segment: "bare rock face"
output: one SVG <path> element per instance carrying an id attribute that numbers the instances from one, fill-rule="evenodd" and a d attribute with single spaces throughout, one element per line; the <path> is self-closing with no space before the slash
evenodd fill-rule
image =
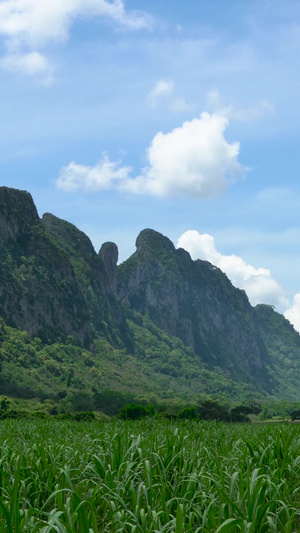
<path id="1" fill-rule="evenodd" d="M 117 346 L 121 346 L 127 334 L 126 329 L 126 318 L 119 305 L 115 295 L 116 291 L 118 248 L 114 243 L 104 243 L 98 255 L 95 251 L 90 239 L 74 225 L 51 214 L 45 213 L 41 222 L 51 237 L 60 248 L 65 251 L 73 268 L 76 280 L 84 296 L 88 319 L 93 325 L 94 329 L 107 338 Z M 122 336 L 117 332 L 122 329 Z"/>
<path id="2" fill-rule="evenodd" d="M 264 387 L 268 387 L 264 365 L 268 363 L 268 354 L 257 332 L 254 311 L 249 302 L 245 293 L 233 287 L 227 276 L 207 261 L 193 261 L 188 253 L 181 249 L 177 250 L 169 239 L 154 231 L 148 229 L 141 232 L 136 241 L 137 251 L 118 268 L 118 293 L 120 298 L 128 302 L 130 306 L 143 315 L 148 315 L 155 324 L 169 335 L 178 337 L 188 346 L 211 368 L 218 367 L 236 379 L 248 379 L 265 380 Z"/>
<path id="3" fill-rule="evenodd" d="M 286 375 L 296 374 L 299 367 L 300 337 L 286 320 L 269 306 L 251 307 L 245 292 L 235 288 L 223 272 L 207 261 L 193 260 L 184 249 L 176 249 L 170 240 L 154 230 L 144 229 L 136 240 L 136 252 L 118 267 L 118 247 L 112 242 L 105 242 L 97 255 L 89 238 L 72 224 L 46 213 L 41 220 L 29 193 L 0 186 L 0 316 L 6 324 L 28 332 L 33 336 L 38 336 L 46 343 L 65 341 L 69 335 L 86 347 L 92 348 L 95 336 L 105 338 L 113 345 L 134 354 L 137 345 L 134 324 L 155 335 L 158 327 L 164 343 L 174 343 L 169 337 L 178 337 L 199 360 L 199 368 L 207 367 L 217 372 L 216 376 L 226 377 L 269 393 L 276 382 L 280 385 L 284 398 L 286 385 L 279 375 L 287 353 L 294 354 L 293 367 L 287 366 Z M 296 376 L 288 382 L 298 396 L 300 378 Z M 291 365 L 289 356 L 287 365 Z"/>
<path id="4" fill-rule="evenodd" d="M 102 246 L 99 252 L 99 256 L 103 263 L 106 277 L 107 285 L 107 292 L 112 294 L 116 294 L 117 284 L 117 272 L 118 252 L 118 248 L 116 244 L 112 242 L 105 242 Z"/>
<path id="5" fill-rule="evenodd" d="M 69 335 L 74 336 L 82 345 L 91 346 L 92 340 L 88 309 L 81 288 L 76 280 L 72 266 L 65 252 L 58 247 L 45 230 L 38 216 L 36 208 L 30 195 L 26 192 L 3 187 L 0 191 L 0 314 L 8 325 L 27 331 L 32 335 L 40 336 L 46 342 L 64 338 Z"/>
<path id="6" fill-rule="evenodd" d="M 0 187 L 0 237 L 6 242 L 9 238 L 15 240 L 27 231 L 30 226 L 39 221 L 38 214 L 32 198 L 28 192 L 6 187 Z"/>

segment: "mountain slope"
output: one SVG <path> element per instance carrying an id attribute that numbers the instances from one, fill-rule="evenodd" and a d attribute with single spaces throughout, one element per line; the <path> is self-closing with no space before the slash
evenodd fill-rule
<path id="1" fill-rule="evenodd" d="M 84 296 L 90 322 L 95 330 L 115 345 L 121 347 L 125 344 L 130 346 L 128 335 L 125 315 L 121 305 L 116 296 L 117 263 L 118 259 L 118 247 L 113 243 L 104 243 L 97 255 L 90 240 L 86 235 L 72 224 L 48 213 L 42 216 L 42 225 L 55 242 L 67 255 L 73 268 L 76 280 L 81 289 Z"/>
<path id="2" fill-rule="evenodd" d="M 1 278 L 0 293 L 0 314 L 5 320 L 7 324 L 28 331 L 31 335 L 40 337 L 46 341 L 52 341 L 71 334 L 82 344 L 88 346 L 92 344 L 92 334 L 88 318 L 88 309 L 80 286 L 76 280 L 72 266 L 66 253 L 60 248 L 56 244 L 42 226 L 32 199 L 28 193 L 0 186 L 0 274 Z"/>
<path id="3" fill-rule="evenodd" d="M 137 252 L 120 266 L 118 272 L 118 295 L 128 301 L 130 306 L 143 315 L 147 315 L 158 327 L 168 334 L 179 338 L 188 346 L 211 368 L 220 367 L 227 376 L 240 381 L 260 384 L 266 391 L 270 391 L 270 381 L 265 367 L 272 364 L 260 334 L 256 326 L 254 311 L 250 304 L 244 291 L 234 288 L 226 276 L 218 269 L 206 261 L 192 261 L 188 253 L 182 249 L 176 250 L 170 240 L 154 231 L 148 229 L 141 232 L 136 241 Z"/>
<path id="4" fill-rule="evenodd" d="M 267 369 L 273 384 L 274 391 L 279 398 L 290 400 L 300 397 L 299 387 L 300 381 L 300 335 L 294 329 L 290 322 L 282 315 L 274 310 L 272 306 L 260 304 L 254 308 L 257 319 L 257 327 L 264 340 L 265 345 L 268 351 L 270 359 L 272 362 L 272 367 Z"/>
<path id="5" fill-rule="evenodd" d="M 235 398 L 268 396 L 296 400 L 300 399 L 300 336 L 285 318 L 268 306 L 251 307 L 244 291 L 235 288 L 220 270 L 206 261 L 193 261 L 186 251 L 175 248 L 170 240 L 157 232 L 149 229 L 142 231 L 137 239 L 137 251 L 117 268 L 118 250 L 114 243 L 104 243 L 97 254 L 89 238 L 73 225 L 48 213 L 40 219 L 32 199 L 28 192 L 0 187 L 0 320 L 0 358 L 3 363 L 0 385 L 3 392 L 45 397 L 62 394 L 69 398 L 76 390 L 92 395 L 106 388 L 150 397 L 191 399 L 206 394 Z"/>

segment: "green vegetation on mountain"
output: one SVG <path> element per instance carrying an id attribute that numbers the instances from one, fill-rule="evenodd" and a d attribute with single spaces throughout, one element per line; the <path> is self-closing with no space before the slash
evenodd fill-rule
<path id="1" fill-rule="evenodd" d="M 137 251 L 117 268 L 118 252 L 115 243 L 104 243 L 97 255 L 87 236 L 73 225 L 47 213 L 40 220 L 30 194 L 0 186 L 0 356 L 2 367 L 0 375 L 0 393 L 27 402 L 41 401 L 56 412 L 101 410 L 109 415 L 115 414 L 128 403 L 153 404 L 169 410 L 172 403 L 178 409 L 193 408 L 206 398 L 239 403 L 254 398 L 268 402 L 268 409 L 275 412 L 274 400 L 300 401 L 300 337 L 287 320 L 268 306 L 251 307 L 244 291 L 235 288 L 221 271 L 206 261 L 193 261 L 186 251 L 175 248 L 171 241 L 159 233 L 148 229 L 141 232 L 137 239 Z M 284 412 L 292 409 L 287 405 Z"/>
<path id="2" fill-rule="evenodd" d="M 265 369 L 269 361 L 268 353 L 256 325 L 254 311 L 250 304 L 244 291 L 234 288 L 226 276 L 218 269 L 206 261 L 192 261 L 188 253 L 181 249 L 176 250 L 170 240 L 152 230 L 144 230 L 137 239 L 137 252 L 118 268 L 118 291 L 120 296 L 128 301 L 131 308 L 135 309 L 143 315 L 148 315 L 155 325 L 169 335 L 179 337 L 185 345 L 190 347 L 200 360 L 199 364 L 205 363 L 209 369 L 221 368 L 225 376 L 244 383 L 249 383 L 262 388 L 267 392 L 271 392 L 269 376 Z"/>
<path id="3" fill-rule="evenodd" d="M 76 280 L 82 291 L 88 311 L 89 322 L 92 324 L 93 330 L 101 334 L 110 342 L 119 347 L 123 347 L 129 342 L 126 327 L 126 319 L 121 304 L 112 290 L 117 273 L 118 249 L 113 243 L 105 243 L 97 255 L 90 240 L 87 236 L 72 224 L 47 213 L 43 216 L 42 221 L 43 226 L 55 242 L 66 254 L 72 266 Z M 110 272 L 107 272 L 106 263 L 110 263 Z"/>
<path id="4" fill-rule="evenodd" d="M 270 305 L 256 305 L 255 310 L 257 317 L 257 326 L 264 341 L 270 357 L 270 364 L 268 367 L 268 371 L 270 378 L 273 382 L 273 389 L 275 394 L 280 398 L 289 400 L 299 398 L 300 368 L 300 335 L 296 333 L 290 322 L 282 315 L 278 313 Z"/>
<path id="5" fill-rule="evenodd" d="M 0 314 L 10 326 L 28 331 L 31 335 L 40 337 L 44 342 L 60 341 L 68 335 L 72 335 L 80 341 L 84 346 L 90 346 L 92 341 L 92 333 L 87 319 L 88 311 L 81 289 L 75 278 L 73 269 L 65 252 L 58 246 L 42 226 L 31 197 L 26 193 L 5 188 L 0 188 L 0 204 L 1 208 L 0 221 L 0 274 L 1 278 L 0 303 Z"/>
<path id="6" fill-rule="evenodd" d="M 256 391 L 227 379 L 221 374 L 198 368 L 198 360 L 190 353 L 185 353 L 183 344 L 177 339 L 171 339 L 162 332 L 159 340 L 148 329 L 138 327 L 131 321 L 130 327 L 136 339 L 137 354 L 133 355 L 126 354 L 124 350 L 114 348 L 102 338 L 95 339 L 93 353 L 79 346 L 71 336 L 66 343 L 45 344 L 38 338 L 32 338 L 27 332 L 8 327 L 0 319 L 0 356 L 3 370 L 0 374 L 0 389 L 2 394 L 17 398 L 22 398 L 27 403 L 36 398 L 40 399 L 46 407 L 46 412 L 51 412 L 51 407 L 55 404 L 60 412 L 100 410 L 110 415 L 116 414 L 127 404 L 133 401 L 158 404 L 166 407 L 172 403 L 180 408 L 192 401 L 198 400 L 206 393 L 216 397 L 237 399 L 250 398 Z M 154 359 L 149 361 L 152 344 L 154 349 Z M 176 367 L 180 364 L 180 368 L 186 367 L 181 376 Z"/>

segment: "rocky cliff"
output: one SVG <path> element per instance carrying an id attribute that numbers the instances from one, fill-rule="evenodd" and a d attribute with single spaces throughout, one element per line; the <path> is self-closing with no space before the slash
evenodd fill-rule
<path id="1" fill-rule="evenodd" d="M 192 347 L 195 353 L 211 368 L 220 367 L 224 372 L 238 380 L 255 380 L 261 383 L 268 389 L 269 381 L 265 368 L 265 364 L 270 364 L 268 354 L 256 324 L 254 312 L 244 291 L 234 288 L 228 278 L 216 267 L 205 261 L 193 261 L 188 253 L 182 249 L 177 250 L 169 239 L 152 230 L 148 229 L 141 232 L 136 241 L 137 252 L 119 267 L 118 276 L 118 295 L 129 303 L 129 305 L 143 315 L 148 315 L 157 326 L 170 335 L 178 337 L 188 346 Z"/>
<path id="2" fill-rule="evenodd" d="M 115 345 L 119 346 L 130 345 L 126 322 L 126 317 L 116 296 L 117 263 L 118 257 L 118 247 L 113 243 L 104 243 L 97 255 L 89 238 L 81 231 L 72 224 L 47 213 L 42 218 L 43 226 L 59 247 L 67 254 L 73 268 L 75 276 L 84 296 L 87 316 L 94 329 Z"/>
<path id="3" fill-rule="evenodd" d="M 90 346 L 92 342 L 92 334 L 88 318 L 88 310 L 82 290 L 75 277 L 74 271 L 68 257 L 64 251 L 59 248 L 47 233 L 42 225 L 31 197 L 27 192 L 1 187 L 0 194 L 0 314 L 5 320 L 7 324 L 27 331 L 32 335 L 38 336 L 47 341 L 58 339 L 67 335 L 72 335 L 83 345 Z"/>
<path id="4" fill-rule="evenodd" d="M 0 186 L 0 316 L 6 324 L 38 337 L 46 344 L 67 340 L 70 335 L 81 345 L 92 349 L 100 342 L 109 342 L 112 350 L 117 349 L 119 365 L 126 359 L 128 365 L 138 365 L 143 375 L 154 372 L 163 383 L 166 375 L 173 390 L 178 379 L 185 391 L 219 391 L 235 383 L 238 389 L 248 387 L 261 393 L 279 394 L 283 398 L 299 397 L 300 381 L 300 337 L 288 321 L 269 306 L 251 307 L 244 291 L 235 288 L 224 273 L 207 261 L 193 261 L 188 253 L 182 249 L 176 249 L 171 241 L 159 233 L 149 229 L 142 231 L 136 241 L 137 251 L 126 261 L 117 268 L 118 250 L 114 243 L 104 243 L 97 254 L 90 239 L 75 226 L 48 213 L 40 219 L 30 194 Z"/>
<path id="5" fill-rule="evenodd" d="M 0 187 L 0 234 L 2 243 L 7 241 L 14 242 L 20 241 L 25 234 L 31 229 L 29 228 L 38 222 L 38 214 L 31 196 L 28 192 L 6 187 Z"/>

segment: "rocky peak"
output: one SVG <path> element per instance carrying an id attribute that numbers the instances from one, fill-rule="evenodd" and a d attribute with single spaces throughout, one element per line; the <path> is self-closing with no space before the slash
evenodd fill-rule
<path id="1" fill-rule="evenodd" d="M 113 243 L 105 243 L 98 254 L 96 252 L 88 236 L 71 223 L 47 213 L 42 217 L 42 223 L 45 228 L 54 241 L 64 252 L 70 261 L 73 268 L 76 280 L 80 287 L 85 299 L 85 305 L 89 309 L 88 318 L 93 325 L 95 329 L 105 335 L 111 335 L 110 339 L 114 338 L 114 332 L 117 328 L 116 324 L 124 323 L 125 319 L 119 308 L 117 303 L 114 298 L 116 292 L 118 251 L 117 246 Z M 115 343 L 119 342 L 118 338 Z"/>
<path id="2" fill-rule="evenodd" d="M 136 247 L 139 254 L 150 252 L 157 252 L 164 249 L 164 252 L 174 252 L 175 250 L 174 244 L 171 241 L 171 240 L 154 230 L 150 229 L 146 229 L 141 231 L 136 240 Z"/>
<path id="3" fill-rule="evenodd" d="M 0 187 L 0 234 L 5 242 L 9 239 L 17 240 L 21 235 L 27 231 L 29 227 L 39 221 L 38 214 L 35 205 L 31 196 L 28 192 L 6 187 Z"/>
<path id="4" fill-rule="evenodd" d="M 121 298 L 128 301 L 129 305 L 140 313 L 149 316 L 156 326 L 169 335 L 180 338 L 186 346 L 190 346 L 197 355 L 211 368 L 218 366 L 230 373 L 236 378 L 250 379 L 264 380 L 262 369 L 267 357 L 265 349 L 256 332 L 256 326 L 253 315 L 253 311 L 244 293 L 233 287 L 226 275 L 208 262 L 199 260 L 193 261 L 188 253 L 181 249 L 176 250 L 171 241 L 155 231 L 147 229 L 141 232 L 136 243 L 138 251 L 119 267 L 118 278 L 118 293 Z M 270 386 L 265 380 L 264 387 Z"/>
<path id="5" fill-rule="evenodd" d="M 189 251 L 188 253 L 185 249 L 181 248 L 178 248 L 177 251 L 177 255 L 183 259 L 186 260 L 191 261 L 191 257 L 189 253 Z"/>
<path id="6" fill-rule="evenodd" d="M 59 240 L 61 245 L 65 249 L 67 243 L 69 246 L 69 253 L 72 247 L 76 253 L 84 258 L 89 263 L 92 259 L 96 257 L 96 254 L 92 244 L 88 236 L 71 223 L 61 219 L 49 213 L 45 213 L 42 218 L 42 224 L 50 235 L 54 238 L 55 242 Z"/>
<path id="7" fill-rule="evenodd" d="M 63 338 L 67 335 L 72 335 L 83 345 L 90 347 L 92 342 L 92 334 L 90 326 L 89 311 L 82 289 L 76 278 L 70 261 L 66 252 L 58 246 L 58 240 L 48 233 L 38 214 L 30 194 L 24 191 L 19 191 L 2 187 L 0 191 L 0 213 L 1 247 L 0 268 L 1 272 L 0 295 L 0 311 L 7 324 L 27 331 L 34 336 L 38 336 L 47 342 L 59 338 Z"/>
<path id="8" fill-rule="evenodd" d="M 116 244 L 112 242 L 105 242 L 102 246 L 99 252 L 99 256 L 102 260 L 107 280 L 107 286 L 108 292 L 115 294 L 117 285 L 117 272 L 118 252 L 118 248 Z"/>

